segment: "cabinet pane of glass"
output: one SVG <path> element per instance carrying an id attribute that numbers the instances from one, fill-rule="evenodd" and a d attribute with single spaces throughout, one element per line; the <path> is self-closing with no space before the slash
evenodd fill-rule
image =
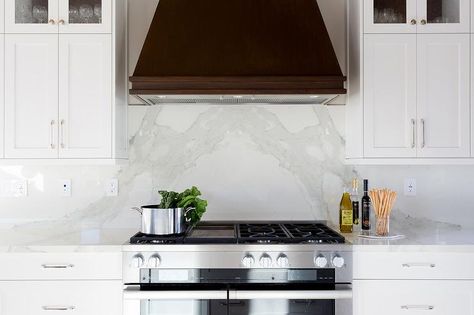
<path id="1" fill-rule="evenodd" d="M 428 23 L 460 23 L 460 0 L 427 0 L 427 19 Z"/>
<path id="2" fill-rule="evenodd" d="M 98 24 L 102 23 L 102 0 L 69 0 L 69 24 Z"/>
<path id="3" fill-rule="evenodd" d="M 414 1 L 412 0 L 374 0 L 374 24 L 405 24 L 407 19 L 407 5 L 406 1 Z"/>
<path id="4" fill-rule="evenodd" d="M 48 23 L 48 0 L 15 0 L 15 24 L 44 24 Z"/>

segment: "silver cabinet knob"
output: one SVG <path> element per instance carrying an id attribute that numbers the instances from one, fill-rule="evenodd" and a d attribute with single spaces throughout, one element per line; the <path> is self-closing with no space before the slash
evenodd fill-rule
<path id="1" fill-rule="evenodd" d="M 288 257 L 284 254 L 281 254 L 277 259 L 277 263 L 278 267 L 283 268 L 285 268 L 289 266 L 289 261 Z"/>
<path id="2" fill-rule="evenodd" d="M 417 24 L 417 20 L 416 19 L 412 19 L 410 22 L 411 25 L 416 25 Z"/>
<path id="3" fill-rule="evenodd" d="M 157 254 L 155 254 L 151 256 L 148 261 L 148 267 L 153 268 L 157 268 L 159 267 L 161 263 L 161 259 L 159 255 Z"/>
<path id="4" fill-rule="evenodd" d="M 345 262 L 344 258 L 338 255 L 335 255 L 332 260 L 332 264 L 337 268 L 341 268 L 343 267 Z"/>
<path id="5" fill-rule="evenodd" d="M 65 20 L 64 19 L 60 19 L 58 22 L 59 25 L 64 25 L 65 24 Z"/>
<path id="6" fill-rule="evenodd" d="M 53 25 L 57 24 L 56 23 L 54 19 L 50 19 L 48 22 L 48 24 Z"/>
<path id="7" fill-rule="evenodd" d="M 268 268 L 272 266 L 272 258 L 267 254 L 263 254 L 260 259 L 259 262 L 261 267 Z"/>
<path id="8" fill-rule="evenodd" d="M 253 266 L 255 262 L 255 260 L 253 256 L 249 254 L 245 255 L 242 260 L 242 265 L 247 268 L 249 268 Z"/>
<path id="9" fill-rule="evenodd" d="M 132 266 L 136 268 L 141 268 L 143 266 L 144 262 L 144 257 L 140 254 L 136 254 L 138 255 L 133 256 L 132 261 Z"/>
<path id="10" fill-rule="evenodd" d="M 325 268 L 327 266 L 328 262 L 327 258 L 324 255 L 320 254 L 314 258 L 314 263 L 316 267 L 321 268 Z"/>
<path id="11" fill-rule="evenodd" d="M 428 22 L 424 19 L 423 19 L 420 21 L 421 25 L 426 25 L 427 23 Z"/>

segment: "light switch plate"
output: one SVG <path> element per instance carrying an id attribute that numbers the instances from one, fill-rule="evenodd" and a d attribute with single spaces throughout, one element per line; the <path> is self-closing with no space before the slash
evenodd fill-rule
<path id="1" fill-rule="evenodd" d="M 26 180 L 12 180 L 11 183 L 11 192 L 13 197 L 24 197 L 28 196 L 28 181 Z"/>

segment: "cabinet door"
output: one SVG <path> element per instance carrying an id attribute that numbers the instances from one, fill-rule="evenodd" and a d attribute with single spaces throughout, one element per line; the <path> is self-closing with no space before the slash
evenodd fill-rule
<path id="1" fill-rule="evenodd" d="M 50 314 L 65 315 L 69 314 L 78 315 L 113 315 L 122 314 L 122 285 L 120 281 L 2 281 L 0 284 L 0 315 L 45 315 Z"/>
<path id="2" fill-rule="evenodd" d="M 4 11 L 5 5 L 3 0 L 0 4 L 0 33 L 4 33 Z"/>
<path id="3" fill-rule="evenodd" d="M 111 158 L 112 102 L 111 95 L 112 91 L 111 82 L 112 75 L 111 66 L 112 62 L 111 53 L 111 35 L 101 34 L 84 35 L 72 34 L 70 35 L 60 35 L 59 62 L 59 110 L 60 126 L 59 131 L 60 141 L 60 149 L 59 154 L 60 158 Z"/>
<path id="4" fill-rule="evenodd" d="M 58 35 L 50 34 L 35 35 L 25 34 L 5 34 L 5 158 L 57 158 L 57 143 L 58 91 Z"/>
<path id="5" fill-rule="evenodd" d="M 417 9 L 415 0 L 364 0 L 364 29 L 365 33 L 415 33 L 417 29 Z"/>
<path id="6" fill-rule="evenodd" d="M 59 30 L 60 33 L 111 33 L 112 19 L 112 0 L 64 0 L 59 2 L 59 21 L 60 19 Z"/>
<path id="7" fill-rule="evenodd" d="M 418 28 L 418 33 L 470 33 L 470 0 L 417 0 L 418 8 L 417 10 L 419 23 Z"/>
<path id="8" fill-rule="evenodd" d="M 419 144 L 418 157 L 470 157 L 470 34 L 426 34 L 418 36 L 418 98 L 417 107 L 419 123 Z"/>
<path id="9" fill-rule="evenodd" d="M 58 29 L 57 20 L 58 10 L 58 0 L 5 0 L 5 33 L 57 33 Z"/>
<path id="10" fill-rule="evenodd" d="M 415 138 L 416 100 L 416 34 L 401 34 L 387 35 L 372 34 L 365 36 L 364 71 L 364 157 L 416 157 Z"/>
<path id="11" fill-rule="evenodd" d="M 406 280 L 357 280 L 353 282 L 354 299 L 354 315 L 415 315 L 419 314 L 442 315 L 452 315 L 456 314 L 463 315 L 474 315 L 474 282 L 470 281 L 456 281 L 418 280 L 414 281 Z"/>
<path id="12" fill-rule="evenodd" d="M 4 158 L 4 61 L 4 34 L 0 34 L 0 158 Z"/>

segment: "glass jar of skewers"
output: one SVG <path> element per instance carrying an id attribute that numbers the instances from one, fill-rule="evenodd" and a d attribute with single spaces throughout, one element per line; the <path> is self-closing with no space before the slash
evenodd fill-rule
<path id="1" fill-rule="evenodd" d="M 375 234 L 378 236 L 388 236 L 390 229 L 390 216 L 397 194 L 396 192 L 388 189 L 374 189 L 370 191 L 370 196 L 373 204 L 373 208 L 375 213 L 376 218 L 376 222 L 375 227 L 376 227 Z"/>

